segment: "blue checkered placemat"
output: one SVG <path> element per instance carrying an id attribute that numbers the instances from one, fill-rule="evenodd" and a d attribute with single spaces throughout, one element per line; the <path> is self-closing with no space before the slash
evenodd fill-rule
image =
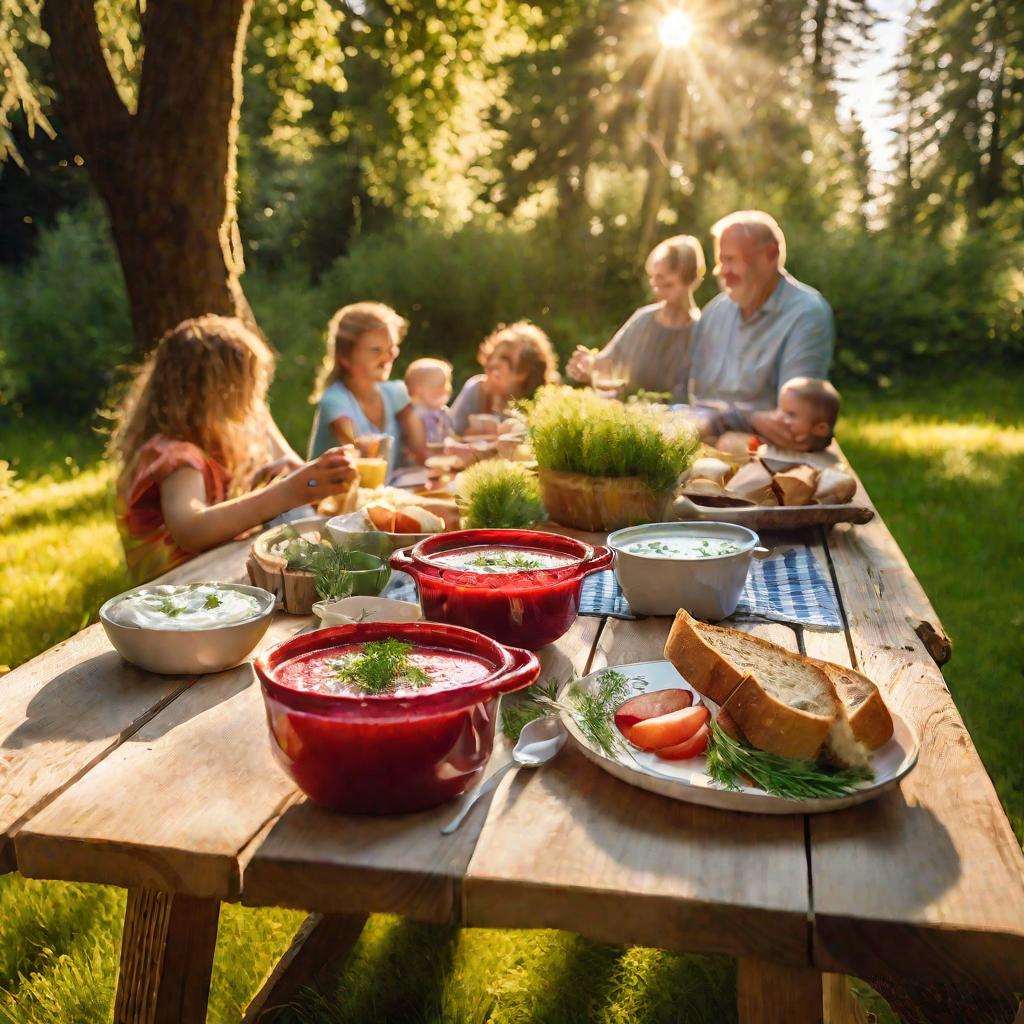
<path id="1" fill-rule="evenodd" d="M 831 584 L 815 558 L 807 548 L 794 548 L 779 553 L 764 561 L 753 560 L 737 609 L 730 618 L 777 621 L 822 630 L 842 630 L 843 624 Z M 634 618 L 612 570 L 608 570 L 589 577 L 584 584 L 581 596 L 580 614 Z"/>
<path id="2" fill-rule="evenodd" d="M 776 621 L 821 630 L 842 630 L 843 624 L 831 583 L 808 548 L 793 548 L 779 553 L 764 561 L 754 559 L 736 611 L 730 618 L 736 619 Z M 582 588 L 580 613 L 630 619 L 634 617 L 611 569 L 587 577 Z M 412 601 L 418 600 L 415 582 L 407 574 L 396 571 L 381 595 L 392 599 Z"/>

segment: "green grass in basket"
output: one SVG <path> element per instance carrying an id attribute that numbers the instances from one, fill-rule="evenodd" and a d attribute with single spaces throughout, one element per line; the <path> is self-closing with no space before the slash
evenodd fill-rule
<path id="1" fill-rule="evenodd" d="M 546 514 L 541 499 L 537 479 L 525 466 L 502 459 L 492 459 L 475 464 L 459 475 L 457 490 L 457 498 L 463 517 L 463 525 L 468 529 L 527 529 L 544 520 Z"/>
<path id="2" fill-rule="evenodd" d="M 670 490 L 696 457 L 700 444 L 696 431 L 680 416 L 660 407 L 637 404 L 625 405 L 599 397 L 590 391 L 565 387 L 549 387 L 541 391 L 529 410 L 529 431 L 538 466 L 543 469 L 601 477 L 638 477 L 654 492 Z"/>

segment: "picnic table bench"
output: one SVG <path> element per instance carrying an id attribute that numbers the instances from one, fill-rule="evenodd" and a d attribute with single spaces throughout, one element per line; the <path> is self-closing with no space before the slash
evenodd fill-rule
<path id="1" fill-rule="evenodd" d="M 385 819 L 331 813 L 308 802 L 273 760 L 259 687 L 249 663 L 211 677 L 157 677 L 124 663 L 95 624 L 10 673 L 0 685 L 0 869 L 31 877 L 117 885 L 128 890 L 114 1018 L 132 1024 L 192 1024 L 204 1021 L 221 901 L 310 911 L 291 947 L 246 1010 L 253 1021 L 325 970 L 339 968 L 369 913 L 392 912 L 421 921 L 484 927 L 563 928 L 604 942 L 730 954 L 738 958 L 738 1010 L 741 1023 L 862 1020 L 843 975 L 860 976 L 880 988 L 909 1019 L 1010 1021 L 1024 983 L 1024 857 L 936 664 L 950 653 L 936 615 L 882 519 L 866 525 L 817 528 L 766 540 L 808 546 L 833 578 L 846 624 L 845 632 L 820 633 L 772 623 L 742 627 L 795 650 L 863 669 L 921 736 L 920 761 L 899 788 L 868 804 L 836 813 L 774 817 L 721 811 L 669 800 L 628 786 L 597 768 L 569 745 L 550 766 L 505 780 L 453 836 L 439 833 L 454 807 Z M 672 620 L 580 617 L 567 635 L 541 653 L 545 677 L 659 658 Z M 243 579 L 248 540 L 204 554 L 164 578 L 168 582 Z M 314 620 L 278 613 L 264 641 L 264 647 L 312 626 Z M 508 760 L 508 744 L 499 737 L 491 767 Z"/>

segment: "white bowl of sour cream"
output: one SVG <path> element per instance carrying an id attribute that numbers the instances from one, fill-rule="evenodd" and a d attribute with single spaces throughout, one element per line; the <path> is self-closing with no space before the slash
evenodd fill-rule
<path id="1" fill-rule="evenodd" d="M 276 598 L 270 592 L 254 586 L 228 583 L 199 583 L 179 585 L 147 585 L 135 588 L 108 600 L 100 609 L 99 618 L 112 645 L 125 659 L 141 668 L 160 674 L 191 675 L 219 672 L 242 662 L 264 636 L 274 613 Z"/>
<path id="2" fill-rule="evenodd" d="M 728 617 L 737 606 L 753 557 L 765 558 L 771 553 L 761 546 L 757 533 L 745 527 L 733 524 L 704 522 L 651 524 L 619 530 L 609 535 L 607 543 L 614 553 L 614 572 L 633 613 L 643 615 L 674 615 L 681 607 L 698 618 L 715 621 Z"/>

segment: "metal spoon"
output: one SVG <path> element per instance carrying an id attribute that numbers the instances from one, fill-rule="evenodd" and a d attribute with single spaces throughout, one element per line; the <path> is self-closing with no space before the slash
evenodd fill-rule
<path id="1" fill-rule="evenodd" d="M 493 791 L 507 772 L 520 767 L 538 767 L 550 761 L 561 749 L 567 738 L 566 730 L 555 715 L 533 720 L 524 727 L 512 753 L 512 760 L 493 773 L 486 781 L 465 797 L 461 808 L 454 818 L 441 829 L 442 834 L 450 834 L 458 829 L 476 802 L 483 796 Z"/>

